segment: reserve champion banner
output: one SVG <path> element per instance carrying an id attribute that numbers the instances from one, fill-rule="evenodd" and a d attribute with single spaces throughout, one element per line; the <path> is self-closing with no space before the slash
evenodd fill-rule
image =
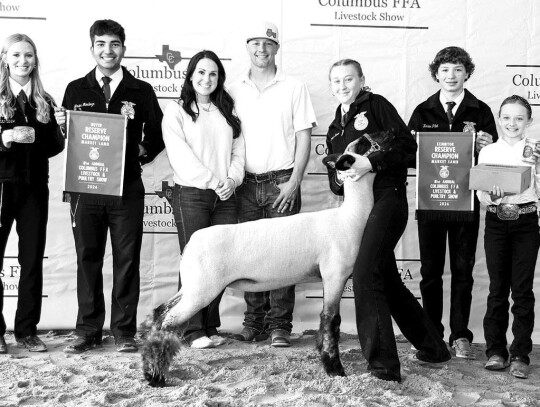
<path id="1" fill-rule="evenodd" d="M 123 192 L 123 185 L 125 161 L 127 116 L 123 115 L 91 112 L 73 111 L 67 110 L 67 133 L 64 185 L 64 192 L 97 194 L 121 197 Z"/>
<path id="2" fill-rule="evenodd" d="M 338 105 L 330 90 L 328 75 L 330 66 L 341 58 L 354 58 L 361 63 L 367 84 L 374 92 L 387 98 L 407 123 L 415 107 L 437 91 L 440 86 L 431 78 L 428 68 L 437 52 L 446 46 L 461 46 L 470 53 L 477 68 L 465 85 L 477 97 L 488 104 L 496 117 L 503 98 L 513 94 L 527 98 L 532 105 L 534 121 L 528 129 L 528 137 L 540 139 L 540 1 L 531 0 L 205 0 L 203 17 L 200 3 L 186 0 L 164 0 L 157 2 L 133 0 L 78 2 L 63 0 L 1 0 L 0 5 L 0 38 L 18 32 L 28 34 L 36 43 L 41 75 L 45 88 L 60 105 L 68 83 L 87 74 L 95 65 L 90 49 L 89 28 L 96 19 L 110 18 L 122 24 L 126 31 L 126 51 L 123 64 L 134 76 L 151 84 L 163 109 L 179 97 L 189 59 L 200 50 L 210 49 L 220 57 L 226 70 L 228 86 L 246 72 L 250 62 L 246 49 L 246 31 L 250 22 L 263 19 L 275 22 L 280 32 L 280 47 L 276 60 L 279 67 L 308 86 L 319 125 L 313 131 L 310 157 L 302 185 L 302 212 L 340 206 L 340 199 L 330 193 L 323 158 L 326 153 L 325 135 Z M 146 190 L 141 259 L 141 291 L 138 317 L 141 322 L 150 310 L 174 294 L 177 288 L 180 254 L 175 223 L 167 196 L 174 179 L 165 151 L 151 163 L 143 166 L 143 180 Z M 74 329 L 77 312 L 76 287 L 76 259 L 68 204 L 62 201 L 64 152 L 50 160 L 50 205 L 47 243 L 44 262 L 43 310 L 39 329 Z M 410 169 L 408 178 L 409 220 L 407 228 L 396 249 L 397 264 L 403 281 L 419 299 L 420 269 L 417 226 L 414 216 L 416 204 L 416 172 Z M 483 342 L 482 318 L 485 312 L 489 281 L 485 264 L 482 214 L 474 274 L 475 281 L 470 326 L 475 336 L 474 341 Z M 322 304 L 322 284 L 298 284 L 293 325 L 293 332 L 317 328 Z M 20 266 L 17 261 L 17 234 L 12 231 L 0 273 L 5 292 L 4 315 L 11 330 L 15 311 Z M 220 306 L 223 330 L 240 331 L 245 307 L 242 292 L 227 289 Z M 352 284 L 348 281 L 341 304 L 342 331 L 352 333 L 356 331 Z M 110 310 L 110 292 L 112 285 L 111 249 L 108 244 L 104 264 L 104 288 L 107 310 Z M 444 279 L 444 323 L 448 332 L 450 273 L 447 258 Z M 540 324 L 536 324 L 533 341 L 540 344 Z M 536 279 L 535 291 L 540 293 L 540 279 Z M 535 307 L 536 315 L 540 315 L 540 300 Z"/>
<path id="3" fill-rule="evenodd" d="M 470 170 L 473 165 L 474 133 L 470 132 L 417 132 L 417 139 L 418 146 L 416 164 L 417 173 L 416 192 L 416 220 L 446 220 L 473 221 L 474 197 L 474 192 L 469 190 L 469 176 Z"/>

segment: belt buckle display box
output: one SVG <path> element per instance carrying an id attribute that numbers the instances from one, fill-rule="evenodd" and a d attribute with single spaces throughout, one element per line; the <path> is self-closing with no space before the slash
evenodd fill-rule
<path id="1" fill-rule="evenodd" d="M 471 168 L 469 182 L 469 189 L 474 190 L 491 191 L 493 186 L 496 185 L 503 189 L 504 193 L 520 193 L 529 188 L 531 179 L 531 166 L 521 166 L 490 164 L 480 164 Z"/>

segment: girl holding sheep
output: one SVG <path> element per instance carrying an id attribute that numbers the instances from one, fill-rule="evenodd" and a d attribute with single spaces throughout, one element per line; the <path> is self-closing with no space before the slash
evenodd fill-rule
<path id="1" fill-rule="evenodd" d="M 408 208 L 406 192 L 407 163 L 416 151 L 417 145 L 395 108 L 382 96 L 373 93 L 365 86 L 365 79 L 360 65 L 356 60 L 344 59 L 333 64 L 330 70 L 330 85 L 333 94 L 340 103 L 336 111 L 335 118 L 328 130 L 327 139 L 329 154 L 343 152 L 349 144 L 364 134 L 393 129 L 395 134 L 393 146 L 387 153 L 374 153 L 363 159 L 363 167 L 341 171 L 329 170 L 330 189 L 336 194 L 343 194 L 343 183 L 345 178 L 357 179 L 367 172 L 375 172 L 374 189 L 374 206 L 368 219 L 353 272 L 357 330 L 363 353 L 368 363 L 368 370 L 373 376 L 385 380 L 401 382 L 400 364 L 392 324 L 392 316 L 402 332 L 418 350 L 416 354 L 417 360 L 428 362 L 442 362 L 451 359 L 445 344 L 412 293 L 402 283 L 395 260 L 394 249 L 404 231 L 408 217 Z"/>

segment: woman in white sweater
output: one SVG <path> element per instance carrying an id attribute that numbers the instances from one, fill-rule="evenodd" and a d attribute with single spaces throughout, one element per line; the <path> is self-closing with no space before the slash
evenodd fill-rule
<path id="1" fill-rule="evenodd" d="M 237 217 L 234 190 L 244 179 L 245 147 L 239 120 L 234 111 L 234 101 L 224 88 L 226 76 L 222 63 L 214 52 L 206 50 L 198 53 L 190 60 L 180 98 L 176 103 L 169 103 L 165 110 L 162 127 L 167 154 L 174 173 L 173 213 L 177 227 L 181 252 L 182 253 L 192 234 L 200 229 L 214 225 L 237 223 Z M 203 309 L 190 319 L 182 333 L 183 338 L 194 348 L 210 348 L 225 342 L 218 334 L 217 328 L 220 324 L 219 311 L 220 295 L 207 307 Z"/>

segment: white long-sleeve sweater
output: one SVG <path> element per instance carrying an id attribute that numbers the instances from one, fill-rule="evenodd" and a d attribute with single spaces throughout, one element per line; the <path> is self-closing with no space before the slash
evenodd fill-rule
<path id="1" fill-rule="evenodd" d="M 195 123 L 178 102 L 171 102 L 166 107 L 162 123 L 163 137 L 169 161 L 174 173 L 174 182 L 179 185 L 194 187 L 201 189 L 216 189 L 220 181 L 224 181 L 228 177 L 233 179 L 236 186 L 240 185 L 244 176 L 245 154 L 245 147 L 243 135 L 233 140 L 233 131 L 217 108 L 212 104 L 209 113 L 202 108 Z"/>
<path id="2" fill-rule="evenodd" d="M 502 136 L 497 142 L 486 146 L 480 150 L 478 163 L 509 165 L 532 166 L 531 180 L 529 188 L 519 194 L 509 195 L 492 200 L 489 191 L 477 191 L 477 195 L 481 203 L 485 205 L 497 205 L 503 203 L 521 204 L 531 202 L 537 202 L 540 195 L 540 174 L 536 174 L 535 164 L 526 163 L 522 161 L 522 156 L 525 143 L 525 139 L 521 140 L 512 146 L 507 143 Z M 497 186 L 497 180 L 493 180 L 493 184 Z"/>

